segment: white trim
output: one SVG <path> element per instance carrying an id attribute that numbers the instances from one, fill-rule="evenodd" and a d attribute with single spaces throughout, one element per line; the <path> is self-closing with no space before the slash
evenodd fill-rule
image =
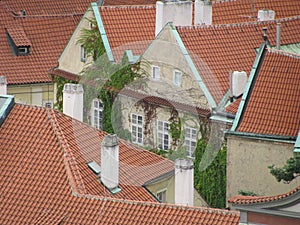
<path id="1" fill-rule="evenodd" d="M 156 198 L 162 202 L 163 203 L 167 203 L 168 199 L 167 198 L 167 191 L 168 193 L 167 188 L 165 188 L 157 191 L 156 192 Z M 158 198 L 158 194 L 162 193 L 165 192 L 165 201 L 162 201 Z"/>
<path id="2" fill-rule="evenodd" d="M 158 66 L 152 65 L 151 68 L 151 76 L 153 80 L 160 80 L 160 67 Z M 155 69 L 158 69 L 158 74 L 157 71 L 156 71 L 155 70 Z M 154 71 L 156 72 L 155 74 Z"/>
<path id="3" fill-rule="evenodd" d="M 131 113 L 131 139 L 132 143 L 137 143 L 135 144 L 143 145 L 144 137 L 143 132 L 144 117 L 141 115 L 135 113 Z M 133 122 L 133 116 L 136 116 L 136 120 L 134 124 Z M 141 125 L 139 122 L 139 117 L 141 117 Z M 135 131 L 133 131 L 133 128 L 135 128 Z M 139 134 L 141 134 L 141 137 L 139 137 Z M 135 139 L 135 140 L 133 139 L 134 137 Z M 132 133 L 134 132 L 135 134 Z"/>
<path id="4" fill-rule="evenodd" d="M 192 150 L 194 155 L 197 143 L 197 129 L 190 127 L 185 126 L 184 129 L 184 145 L 186 149 L 186 151 L 187 157 L 192 158 L 194 158 L 194 156 L 192 156 Z M 190 134 L 187 138 L 187 129 L 189 130 Z M 193 133 L 191 132 L 195 131 L 195 138 L 193 138 Z M 192 143 L 193 141 L 195 144 L 194 149 L 191 148 L 193 148 Z M 186 144 L 186 142 L 189 142 L 189 145 Z"/>
<path id="5" fill-rule="evenodd" d="M 177 69 L 173 70 L 173 84 L 179 87 L 183 86 L 182 85 L 182 72 L 179 70 L 175 70 Z M 180 74 L 180 81 L 178 84 L 176 78 L 176 73 Z"/>
<path id="6" fill-rule="evenodd" d="M 168 151 L 170 148 L 170 140 L 171 138 L 169 130 L 170 128 L 170 123 L 166 121 L 158 120 L 157 123 L 157 145 L 158 149 L 160 149 Z M 165 139 L 165 135 L 168 135 L 168 147 L 167 149 L 163 148 L 166 146 L 164 145 Z M 161 134 L 162 135 L 161 140 L 162 138 L 161 148 L 160 146 L 159 139 L 160 139 L 159 135 Z M 160 122 L 163 123 L 162 126 L 162 130 L 159 129 L 160 126 L 159 125 Z M 167 123 L 168 125 L 168 130 L 166 133 L 165 129 Z"/>
<path id="7" fill-rule="evenodd" d="M 91 111 L 91 125 L 96 128 L 101 129 L 102 127 L 102 116 L 103 108 L 103 104 L 101 100 L 97 98 L 95 98 L 92 100 Z M 97 102 L 97 107 L 95 107 L 95 102 Z M 95 115 L 95 111 L 97 111 L 97 115 Z M 97 121 L 97 123 L 95 123 L 95 118 Z M 97 118 L 94 117 L 97 116 Z"/>

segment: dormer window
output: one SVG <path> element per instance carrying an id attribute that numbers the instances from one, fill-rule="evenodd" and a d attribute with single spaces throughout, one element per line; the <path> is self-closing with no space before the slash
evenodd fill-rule
<path id="1" fill-rule="evenodd" d="M 18 47 L 17 50 L 18 50 L 17 55 L 28 55 L 29 53 L 29 47 Z"/>
<path id="2" fill-rule="evenodd" d="M 30 51 L 31 43 L 29 39 L 27 37 L 25 32 L 22 27 L 14 25 L 10 25 L 12 26 L 6 28 L 7 39 L 10 46 L 12 50 L 14 55 L 19 56 L 29 55 Z"/>

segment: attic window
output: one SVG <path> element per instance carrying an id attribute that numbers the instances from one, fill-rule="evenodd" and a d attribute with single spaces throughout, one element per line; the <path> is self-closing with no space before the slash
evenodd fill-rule
<path id="1" fill-rule="evenodd" d="M 18 26 L 14 25 L 11 25 L 6 28 L 7 34 L 6 32 L 7 36 L 8 42 L 14 54 L 18 56 L 27 55 L 29 55 L 30 51 L 29 52 L 31 44 L 31 43 L 22 27 Z"/>
<path id="2" fill-rule="evenodd" d="M 29 47 L 19 47 L 17 48 L 18 50 L 18 54 L 16 55 L 28 55 L 29 53 Z"/>
<path id="3" fill-rule="evenodd" d="M 90 161 L 92 162 L 88 162 L 87 164 L 90 169 L 97 175 L 100 175 L 101 171 L 101 168 L 99 164 L 94 161 Z"/>

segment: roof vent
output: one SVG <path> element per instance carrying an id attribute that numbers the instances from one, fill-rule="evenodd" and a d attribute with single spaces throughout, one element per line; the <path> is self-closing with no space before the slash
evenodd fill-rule
<path id="1" fill-rule="evenodd" d="M 257 20 L 260 21 L 265 21 L 274 20 L 275 18 L 275 11 L 271 10 L 259 10 L 258 13 Z"/>
<path id="2" fill-rule="evenodd" d="M 119 181 L 119 147 L 117 135 L 113 134 L 107 134 L 109 135 L 105 136 L 102 142 L 101 147 L 101 180 L 104 185 L 114 194 L 122 190 L 118 187 Z"/>
<path id="3" fill-rule="evenodd" d="M 21 16 L 26 16 L 26 12 L 23 8 L 20 12 L 21 14 Z"/>
<path id="4" fill-rule="evenodd" d="M 232 73 L 230 73 L 230 88 L 231 94 L 233 98 L 237 98 L 242 95 L 245 89 L 247 82 L 247 75 L 245 71 L 235 71 Z"/>

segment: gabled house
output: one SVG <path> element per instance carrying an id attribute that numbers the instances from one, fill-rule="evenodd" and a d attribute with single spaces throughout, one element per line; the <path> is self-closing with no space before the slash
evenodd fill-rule
<path id="1" fill-rule="evenodd" d="M 245 224 L 257 224 L 276 225 L 287 224 L 291 225 L 295 225 L 299 224 L 300 220 L 300 216 L 299 215 L 300 211 L 299 207 L 300 191 L 300 187 L 299 186 L 294 189 L 286 193 L 272 196 L 235 196 L 228 200 L 231 209 L 238 210 L 241 212 L 240 223 Z"/>
<path id="2" fill-rule="evenodd" d="M 275 165 L 279 167 L 285 164 L 286 160 L 293 156 L 294 148 L 299 129 L 300 111 L 299 99 L 300 93 L 299 76 L 300 61 L 299 55 L 279 50 L 267 48 L 266 44 L 262 44 L 251 70 L 247 86 L 243 95 L 231 129 L 228 133 L 227 138 L 227 199 L 239 194 L 239 191 L 250 191 L 263 196 L 274 195 L 286 192 L 299 185 L 299 178 L 288 184 L 278 183 L 275 178 L 270 173 L 268 166 Z"/>
<path id="3" fill-rule="evenodd" d="M 1 65 L 0 76 L 5 76 L 7 81 L 7 93 L 15 96 L 16 102 L 34 105 L 52 107 L 55 100 L 56 91 L 50 75 L 49 70 L 57 65 L 57 60 L 64 48 L 90 2 L 89 0 L 64 1 L 59 4 L 55 1 L 47 1 L 42 2 L 38 1 L 1 1 L 0 10 L 1 20 L 0 24 L 1 52 Z"/>
<path id="4" fill-rule="evenodd" d="M 0 156 L 1 171 L 0 176 L 0 194 L 1 224 L 17 224 L 21 223 L 30 224 L 36 223 L 41 224 L 51 223 L 58 224 L 97 224 L 129 224 L 133 223 L 144 224 L 158 223 L 169 224 L 219 224 L 238 225 L 239 213 L 235 211 L 157 203 L 157 197 L 163 197 L 162 193 L 155 198 L 151 193 L 153 187 L 142 184 L 148 183 L 159 183 L 165 175 L 174 171 L 174 163 L 168 160 L 142 149 L 136 147 L 125 141 L 119 139 L 114 135 L 108 135 L 64 114 L 48 108 L 15 104 L 13 96 L 0 96 L 0 141 L 1 145 Z M 179 170 L 186 171 L 190 164 L 183 164 L 184 168 L 177 167 Z M 115 157 L 110 157 L 111 153 Z M 109 166 L 105 162 L 110 162 Z M 107 170 L 108 166 L 112 169 Z"/>

